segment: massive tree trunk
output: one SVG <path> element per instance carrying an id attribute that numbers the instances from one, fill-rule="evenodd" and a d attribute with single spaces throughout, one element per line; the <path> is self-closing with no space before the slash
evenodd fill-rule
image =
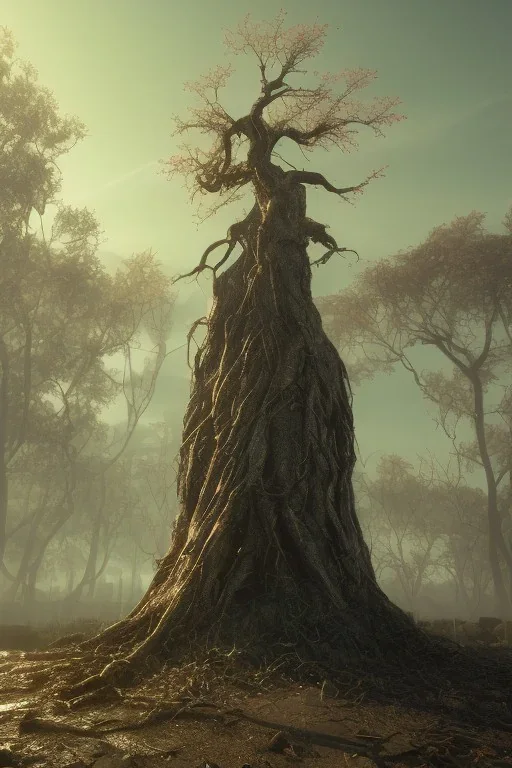
<path id="1" fill-rule="evenodd" d="M 141 643 L 128 657 L 134 661 L 165 646 L 174 648 L 191 635 L 209 637 L 209 641 L 251 648 L 251 657 L 281 655 L 292 645 L 300 656 L 338 666 L 367 657 L 403 658 L 404 645 L 411 641 L 411 651 L 427 641 L 403 612 L 390 603 L 378 586 L 356 513 L 351 478 L 355 459 L 350 390 L 346 370 L 336 350 L 326 336 L 311 294 L 311 270 L 306 250 L 305 188 L 296 184 L 282 193 L 262 215 L 260 204 L 248 215 L 244 251 L 235 263 L 214 281 L 214 307 L 208 319 L 206 340 L 196 355 L 192 392 L 185 419 L 179 478 L 181 509 L 171 546 L 144 598 L 125 620 L 107 630 L 102 637 L 117 645 Z"/>
<path id="2" fill-rule="evenodd" d="M 192 392 L 185 419 L 178 485 L 181 507 L 169 552 L 162 559 L 149 590 L 131 613 L 99 636 L 81 644 L 82 657 L 65 655 L 60 666 L 51 655 L 46 671 L 47 686 L 69 684 L 60 694 L 72 699 L 100 688 L 100 701 L 115 689 L 144 673 L 150 656 L 166 656 L 168 661 L 204 661 L 203 648 L 213 648 L 238 661 L 240 653 L 266 665 L 279 657 L 279 668 L 292 663 L 318 681 L 324 673 L 337 680 L 367 676 L 373 659 L 395 678 L 401 666 L 400 697 L 406 673 L 410 690 L 418 691 L 418 660 L 436 680 L 435 691 L 422 676 L 421 701 L 430 689 L 436 714 L 443 705 L 442 689 L 449 689 L 447 668 L 456 653 L 447 653 L 442 641 L 431 640 L 379 590 L 355 510 L 352 479 L 355 456 L 350 390 L 345 367 L 325 334 L 311 294 L 311 271 L 306 249 L 310 239 L 326 247 L 321 263 L 342 250 L 321 224 L 306 217 L 305 184 L 316 185 L 339 197 L 360 190 L 377 172 L 357 186 L 335 188 L 319 172 L 282 169 L 272 163 L 272 152 L 282 137 L 309 148 L 324 139 L 336 144 L 352 143 L 353 123 L 379 128 L 390 102 L 360 113 L 342 97 L 330 99 L 330 89 L 300 90 L 287 120 L 267 123 L 262 112 L 275 101 L 295 91 L 284 80 L 302 60 L 317 50 L 318 32 L 300 28 L 292 45 L 278 24 L 271 37 L 282 72 L 270 81 L 266 75 L 267 54 L 259 57 L 262 89 L 249 114 L 235 121 L 218 104 L 207 99 L 206 110 L 193 110 L 193 122 L 181 126 L 212 130 L 218 140 L 209 156 L 189 154 L 198 191 L 232 193 L 250 182 L 257 201 L 245 220 L 230 227 L 227 238 L 210 245 L 192 275 L 208 267 L 208 254 L 224 243 L 228 250 L 213 270 L 214 307 L 207 321 L 207 338 L 196 355 Z M 512 681 L 508 670 L 460 654 L 459 679 L 479 682 L 505 694 Z M 243 247 L 240 257 L 217 278 L 217 273 L 238 243 Z M 236 163 L 233 141 L 248 141 L 247 159 Z M 358 72 L 347 81 L 348 95 L 368 80 Z M 222 84 L 226 72 L 222 67 L 219 75 L 206 78 Z M 459 718 L 461 700 L 470 700 L 468 692 L 455 699 Z M 306 127 L 297 128 L 298 116 L 305 111 Z M 284 64 L 280 59 L 281 48 L 288 51 Z M 242 49 L 252 46 L 242 34 Z M 95 673 L 76 684 L 86 671 Z M 194 87 L 201 96 L 206 85 Z M 343 667 L 353 667 L 345 677 Z"/>

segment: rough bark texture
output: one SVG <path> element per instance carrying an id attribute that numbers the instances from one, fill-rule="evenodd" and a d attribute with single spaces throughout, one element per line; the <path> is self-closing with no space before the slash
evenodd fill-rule
<path id="1" fill-rule="evenodd" d="M 457 676 L 485 685 L 507 692 L 512 677 L 496 663 L 480 662 L 429 638 L 380 591 L 356 515 L 351 478 L 355 459 L 350 390 L 345 367 L 325 334 L 311 294 L 311 270 L 306 251 L 310 240 L 327 248 L 319 263 L 342 250 L 321 224 L 306 217 L 306 185 L 316 185 L 341 197 L 364 186 L 336 188 L 318 172 L 281 169 L 272 163 L 272 152 L 282 137 L 310 147 L 323 137 L 341 141 L 346 127 L 352 123 L 378 126 L 382 118 L 382 104 L 371 117 L 338 116 L 332 103 L 314 126 L 302 131 L 281 121 L 270 124 L 262 117 L 265 109 L 292 89 L 283 81 L 315 46 L 302 31 L 295 42 L 276 79 L 268 80 L 264 60 L 260 58 L 262 90 L 249 114 L 235 121 L 209 101 L 210 127 L 219 139 L 209 159 L 197 161 L 196 187 L 206 192 L 229 192 L 250 183 L 255 192 L 255 204 L 247 218 L 229 228 L 226 238 L 210 245 L 192 275 L 208 267 L 207 256 L 223 243 L 229 248 L 213 270 L 214 307 L 207 323 L 207 339 L 196 355 L 192 392 L 185 419 L 179 478 L 180 512 L 169 553 L 163 558 L 147 594 L 128 617 L 81 646 L 82 656 L 51 667 L 51 679 L 73 684 L 86 671 L 96 673 L 59 693 L 81 704 L 91 691 L 103 700 L 112 687 L 132 682 L 153 656 L 163 656 L 187 666 L 187 656 L 200 660 L 203 648 L 216 646 L 212 656 L 240 660 L 239 654 L 225 654 L 235 646 L 253 661 L 267 663 L 280 659 L 320 679 L 327 667 L 329 679 L 367 677 L 372 659 L 383 667 L 381 691 L 391 684 L 400 698 L 407 671 L 408 691 L 418 692 L 418 662 L 436 682 L 430 689 L 435 712 L 439 706 L 439 691 L 447 686 L 445 670 L 458 653 Z M 248 143 L 247 160 L 234 164 L 231 141 L 242 136 Z M 217 273 L 239 243 L 243 253 L 219 277 Z M 423 677 L 420 698 L 430 686 Z M 330 98 L 319 89 L 317 99 Z M 191 127 L 198 127 L 195 111 Z"/>
<path id="2" fill-rule="evenodd" d="M 404 644 L 411 641 L 411 652 L 427 640 L 404 613 L 390 603 L 378 586 L 356 514 L 351 479 L 355 458 L 351 398 L 346 370 L 336 350 L 323 331 L 320 315 L 312 300 L 310 264 L 307 255 L 306 193 L 303 185 L 281 183 L 269 204 L 259 199 L 242 228 L 244 250 L 238 260 L 214 281 L 214 305 L 208 321 L 206 341 L 196 355 L 191 397 L 185 419 L 179 478 L 181 509 L 171 546 L 144 598 L 125 621 L 113 626 L 103 637 L 117 643 L 143 643 L 130 654 L 132 662 L 165 646 L 172 648 L 192 636 L 209 636 L 210 641 L 252 648 L 255 656 L 268 658 L 295 648 L 301 657 L 339 666 L 367 657 L 403 657 Z"/>

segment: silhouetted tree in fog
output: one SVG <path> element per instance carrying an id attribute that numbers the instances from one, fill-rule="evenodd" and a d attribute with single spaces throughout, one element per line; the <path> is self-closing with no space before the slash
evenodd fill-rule
<path id="1" fill-rule="evenodd" d="M 435 228 L 424 243 L 368 267 L 350 288 L 317 302 L 331 336 L 345 353 L 357 358 L 351 369 L 361 377 L 370 376 L 377 370 L 391 371 L 395 364 L 401 364 L 413 377 L 425 397 L 439 407 L 440 422 L 460 457 L 482 466 L 487 488 L 487 498 L 489 559 L 499 616 L 511 615 L 512 606 L 502 570 L 504 564 L 512 577 L 512 552 L 504 539 L 498 497 L 499 484 L 512 472 L 511 390 L 510 384 L 512 341 L 512 216 L 509 211 L 504 221 L 507 232 L 503 234 L 487 233 L 483 227 L 484 215 L 475 211 L 467 216 L 457 218 L 450 224 Z M 421 371 L 410 352 L 421 344 L 439 351 L 441 359 L 452 364 L 452 376 L 441 371 Z M 457 443 L 455 427 L 460 419 L 468 419 L 474 430 L 475 442 L 472 447 Z M 489 414 L 501 414 L 502 424 L 488 423 Z"/>
<path id="2" fill-rule="evenodd" d="M 52 95 L 38 83 L 36 70 L 14 58 L 14 42 L 4 29 L 0 35 L 0 564 L 12 599 L 25 584 L 33 587 L 48 546 L 74 513 L 77 485 L 94 485 L 122 452 L 153 393 L 157 374 L 166 356 L 173 299 L 169 279 L 163 273 L 153 254 L 149 251 L 133 255 L 111 276 L 96 255 L 101 233 L 97 221 L 87 209 L 74 209 L 58 201 L 61 179 L 57 161 L 85 134 L 84 126 L 73 118 L 61 118 Z M 89 450 L 94 437 L 100 444 L 101 411 L 121 395 L 128 404 L 127 431 L 115 454 L 93 467 Z M 133 356 L 143 334 L 153 347 L 141 373 L 135 370 Z M 19 557 L 17 573 L 12 573 L 3 560 L 7 543 L 14 542 Z M 107 363 L 112 355 L 124 357 L 124 371 L 114 372 Z M 44 217 L 45 209 L 53 207 L 54 218 L 50 227 Z M 14 494 L 9 503 L 8 482 L 11 478 Z M 25 494 L 22 487 L 30 487 L 33 494 Z"/>

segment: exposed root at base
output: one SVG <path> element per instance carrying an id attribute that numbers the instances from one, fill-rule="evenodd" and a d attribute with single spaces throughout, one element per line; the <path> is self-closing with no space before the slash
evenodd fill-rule
<path id="1" fill-rule="evenodd" d="M 70 733 L 79 738 L 92 738 L 108 742 L 109 734 L 133 730 L 143 734 L 145 728 L 171 721 L 203 721 L 231 725 L 241 720 L 275 732 L 267 749 L 300 756 L 301 742 L 364 756 L 379 768 L 387 768 L 398 761 L 408 765 L 431 764 L 442 768 L 476 761 L 482 755 L 491 755 L 498 761 L 485 763 L 490 766 L 509 755 L 506 734 L 512 732 L 512 651 L 504 649 L 499 653 L 489 648 L 463 648 L 450 641 L 429 637 L 420 632 L 409 636 L 411 647 L 407 657 L 405 635 L 401 641 L 402 664 L 395 659 L 361 658 L 358 663 L 331 666 L 320 657 L 312 659 L 311 643 L 305 641 L 283 649 L 275 636 L 259 636 L 244 645 L 217 644 L 206 636 L 166 649 L 163 636 L 158 656 L 150 653 L 151 644 L 137 646 L 139 664 L 145 652 L 145 664 L 137 671 L 127 657 L 108 655 L 103 646 L 103 658 L 91 651 L 91 644 L 70 651 L 67 663 L 61 663 L 58 682 L 61 689 L 46 690 L 40 701 L 23 702 L 26 714 L 20 724 L 20 734 Z M 354 713 L 390 703 L 410 717 L 412 713 L 429 715 L 426 728 L 394 743 L 397 728 L 382 726 L 370 735 L 364 731 L 330 734 L 308 728 L 264 718 L 259 711 L 251 711 L 250 696 L 246 707 L 242 702 L 248 692 L 259 693 L 258 703 L 278 689 L 298 691 L 292 684 L 300 681 L 308 689 L 317 689 L 319 697 L 343 698 L 343 713 L 347 707 Z M 29 669 L 37 664 L 37 674 L 43 674 L 42 664 L 53 670 L 51 653 L 46 661 L 17 661 L 17 667 L 26 680 Z M 105 704 L 115 703 L 114 712 L 105 712 Z M 501 732 L 499 747 L 493 740 L 495 731 Z M 127 625 L 123 627 L 125 641 L 129 643 Z M 67 684 L 66 701 L 62 695 L 62 685 Z M 19 719 L 20 709 L 9 714 Z M 388 740 L 393 754 L 386 753 Z M 381 639 L 381 649 L 389 646 Z M 405 751 L 395 750 L 403 744 Z M 33 709 L 42 703 L 42 710 Z"/>
<path id="2" fill-rule="evenodd" d="M 348 662 L 321 643 L 316 647 L 305 638 L 294 644 L 263 633 L 244 643 L 234 641 L 224 631 L 224 641 L 204 635 L 186 643 L 169 645 L 163 638 L 157 654 L 149 652 L 155 645 L 143 643 L 126 656 L 98 655 L 84 647 L 81 658 L 73 649 L 73 658 L 56 670 L 50 659 L 46 663 L 51 668 L 54 682 L 52 687 L 46 685 L 40 701 L 60 700 L 63 710 L 68 712 L 100 702 L 129 701 L 134 687 L 143 685 L 158 673 L 172 689 L 172 699 L 205 700 L 219 684 L 264 691 L 267 685 L 297 682 L 318 686 L 324 681 L 336 688 L 344 699 L 371 700 L 387 704 L 394 703 L 451 716 L 454 721 L 487 725 L 498 722 L 503 730 L 512 729 L 512 652 L 504 650 L 499 653 L 488 648 L 465 648 L 445 639 L 431 637 L 413 628 L 410 636 L 394 637 L 395 653 L 385 654 L 385 647 L 392 649 L 393 641 L 382 643 L 382 656 L 363 655 Z M 45 663 L 41 658 L 36 674 L 42 679 Z"/>
<path id="3" fill-rule="evenodd" d="M 111 733 L 138 730 L 166 721 L 182 718 L 198 720 L 221 720 L 227 717 L 245 721 L 278 732 L 273 739 L 275 751 L 281 751 L 279 741 L 286 745 L 288 738 L 299 739 L 308 743 L 358 754 L 374 761 L 376 765 L 382 764 L 380 758 L 381 747 L 394 737 L 396 733 L 383 737 L 372 736 L 372 743 L 354 740 L 313 730 L 289 725 L 253 716 L 239 708 L 227 708 L 215 702 L 200 699 L 192 702 L 180 701 L 172 702 L 157 708 L 141 719 L 101 728 L 101 722 L 95 727 L 81 727 L 50 719 L 46 719 L 29 716 L 22 721 L 20 731 L 24 733 L 45 732 L 70 733 L 78 736 L 99 738 Z M 399 757 L 418 752 L 414 749 L 393 755 L 390 761 L 395 762 Z"/>
<path id="4" fill-rule="evenodd" d="M 134 692 L 125 694 L 123 705 L 148 713 L 132 719 L 129 715 L 118 714 L 119 719 L 91 721 L 89 726 L 80 725 L 80 720 L 66 722 L 60 719 L 37 717 L 30 711 L 20 724 L 20 733 L 70 733 L 83 738 L 95 738 L 103 742 L 111 734 L 126 731 L 140 731 L 145 728 L 177 720 L 213 722 L 231 726 L 241 720 L 274 732 L 265 749 L 297 758 L 313 755 L 312 746 L 320 746 L 368 758 L 378 768 L 386 768 L 397 763 L 412 765 L 435 765 L 439 768 L 479 762 L 485 756 L 485 766 L 505 765 L 510 752 L 504 740 L 497 744 L 487 722 L 482 729 L 465 719 L 460 727 L 448 718 L 433 718 L 427 723 L 427 727 L 415 732 L 413 739 L 410 729 L 393 729 L 382 724 L 370 733 L 364 729 L 335 735 L 318 730 L 298 726 L 265 718 L 242 707 L 230 705 L 222 692 L 222 704 L 213 697 L 184 695 L 168 700 L 160 695 L 142 697 Z M 491 729 L 505 731 L 512 729 L 512 725 L 499 720 L 493 720 Z M 351 703 L 357 707 L 362 697 L 357 687 Z M 221 656 L 219 651 L 216 658 L 211 655 L 209 670 L 215 661 L 220 665 Z M 225 667 L 234 667 L 234 663 L 224 656 Z M 195 672 L 205 673 L 207 668 L 205 663 L 200 669 L 196 666 Z M 189 663 L 186 673 L 191 672 Z"/>
<path id="5" fill-rule="evenodd" d="M 332 676 L 342 669 L 386 665 L 405 672 L 415 669 L 418 656 L 444 655 L 454 648 L 440 647 L 440 641 L 433 640 L 417 629 L 401 611 L 394 615 L 394 606 L 383 627 L 388 626 L 389 637 L 385 639 L 385 629 L 380 629 L 380 642 L 371 639 L 375 617 L 371 622 L 349 614 L 337 621 L 331 617 L 328 622 L 320 610 L 307 618 L 290 616 L 289 606 L 280 613 L 274 605 L 270 618 L 267 610 L 252 612 L 250 621 L 234 614 L 229 621 L 217 622 L 212 628 L 186 643 L 178 639 L 164 623 L 159 622 L 159 628 L 133 649 L 125 630 L 132 630 L 132 637 L 141 634 L 135 619 L 122 628 L 125 644 L 116 643 L 115 638 L 108 638 L 118 650 L 107 663 L 107 647 L 96 648 L 94 654 L 88 653 L 91 642 L 84 644 L 84 655 L 74 670 L 65 664 L 60 665 L 60 698 L 69 700 L 88 696 L 107 687 L 123 688 L 132 686 L 155 671 L 155 666 L 166 661 L 179 664 L 186 658 L 208 657 L 211 652 L 220 652 L 226 659 L 240 661 L 254 667 L 274 665 L 284 666 L 293 676 L 297 669 L 318 669 Z M 124 656 L 122 647 L 130 649 Z"/>

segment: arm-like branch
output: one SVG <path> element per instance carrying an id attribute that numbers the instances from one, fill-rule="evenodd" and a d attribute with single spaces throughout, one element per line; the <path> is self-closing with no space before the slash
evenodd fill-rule
<path id="1" fill-rule="evenodd" d="M 259 206 L 255 204 L 245 219 L 230 226 L 227 233 L 227 238 L 216 241 L 210 245 L 204 252 L 199 264 L 190 272 L 179 276 L 173 279 L 173 284 L 180 280 L 200 273 L 206 269 L 212 270 L 215 279 L 217 270 L 226 262 L 238 242 L 243 248 L 243 243 L 250 225 L 256 222 L 259 212 Z M 213 267 L 207 264 L 207 258 L 211 252 L 224 244 L 228 244 L 228 249 L 220 261 Z"/>
<path id="2" fill-rule="evenodd" d="M 288 138 L 292 140 L 296 143 L 303 146 L 312 146 L 316 140 L 332 130 L 332 126 L 324 121 L 321 121 L 312 129 L 308 131 L 301 131 L 292 127 L 286 127 L 281 129 L 276 133 L 278 140 L 282 138 Z"/>
<path id="3" fill-rule="evenodd" d="M 200 173 L 195 177 L 199 187 L 209 192 L 219 192 L 223 185 L 226 174 L 232 162 L 232 146 L 231 141 L 234 136 L 240 136 L 243 125 L 239 119 L 227 130 L 223 134 L 221 138 L 221 143 L 224 156 L 222 161 L 217 157 L 211 169 L 208 169 L 207 176 L 203 178 Z M 210 180 L 208 176 L 212 177 Z"/>
<path id="4" fill-rule="evenodd" d="M 359 260 L 359 255 L 357 251 L 343 247 L 344 248 L 334 248 L 329 250 L 317 259 L 311 262 L 311 265 L 315 265 L 318 266 L 326 264 L 333 254 L 336 253 L 351 252 L 355 254 Z"/>
<path id="5" fill-rule="evenodd" d="M 224 244 L 229 244 L 228 250 L 223 259 L 222 263 L 228 258 L 234 247 L 235 243 L 230 243 L 230 239 L 226 238 L 213 242 L 215 243 L 210 244 L 203 254 L 199 263 L 191 272 L 181 275 L 179 275 L 172 280 L 173 284 L 180 280 L 200 273 L 206 269 L 215 270 L 215 268 L 207 264 L 207 258 L 212 251 Z"/>
<path id="6" fill-rule="evenodd" d="M 292 67 L 286 64 L 282 66 L 281 71 L 277 78 L 269 82 L 266 77 L 266 66 L 260 57 L 260 66 L 262 89 L 262 94 L 254 104 L 251 110 L 251 116 L 261 119 L 263 110 L 273 102 L 285 94 L 293 91 L 294 89 L 284 82 L 284 77 L 292 71 Z"/>
<path id="7" fill-rule="evenodd" d="M 325 119 L 321 119 L 309 130 L 302 130 L 286 125 L 273 130 L 276 138 L 276 143 L 282 138 L 289 138 L 299 145 L 310 147 L 320 144 L 327 139 L 338 146 L 340 146 L 344 129 L 352 125 L 358 125 L 372 128 L 378 135 L 382 135 L 378 121 L 373 117 L 366 119 L 360 119 L 352 118 L 331 120 Z M 348 144 L 348 133 L 344 139 Z"/>
<path id="8" fill-rule="evenodd" d="M 292 183 L 307 184 L 322 186 L 328 191 L 335 194 L 341 195 L 361 189 L 367 182 L 367 181 L 355 186 L 343 188 L 336 188 L 327 181 L 321 173 L 310 171 L 288 171 L 286 174 L 287 180 Z"/>
<path id="9" fill-rule="evenodd" d="M 280 91 L 273 93 L 269 92 L 262 96 L 255 102 L 251 111 L 251 117 L 256 118 L 261 118 L 264 109 L 279 98 L 288 93 L 293 92 L 294 89 L 282 84 L 286 86 Z"/>
<path id="10" fill-rule="evenodd" d="M 342 248 L 338 247 L 336 240 L 326 232 L 326 226 L 307 217 L 304 226 L 304 232 L 307 237 L 315 243 L 319 243 L 328 249 L 321 257 L 316 260 L 311 262 L 311 265 L 319 266 L 325 264 L 331 257 L 334 253 L 351 252 L 355 254 L 359 257 L 358 252 L 352 249 Z"/>

